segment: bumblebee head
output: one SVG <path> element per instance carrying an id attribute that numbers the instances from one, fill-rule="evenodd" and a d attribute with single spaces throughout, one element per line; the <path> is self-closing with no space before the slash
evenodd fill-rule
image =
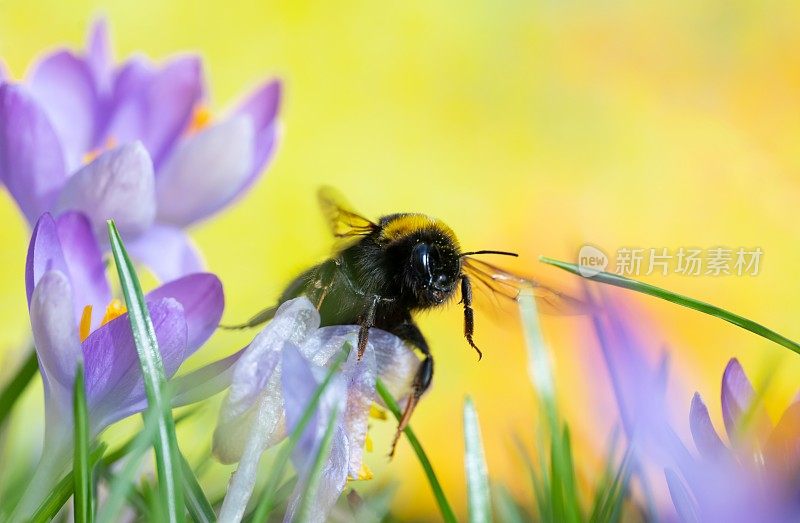
<path id="1" fill-rule="evenodd" d="M 420 306 L 432 306 L 441 304 L 448 300 L 454 293 L 460 277 L 461 265 L 459 254 L 457 247 L 448 241 L 442 241 L 434 236 L 421 235 L 412 244 L 406 265 L 404 281 L 408 291 L 412 292 Z"/>

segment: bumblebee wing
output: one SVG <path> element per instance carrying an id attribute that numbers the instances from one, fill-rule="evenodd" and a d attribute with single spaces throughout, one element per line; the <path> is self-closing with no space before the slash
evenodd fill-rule
<path id="1" fill-rule="evenodd" d="M 535 280 L 517 275 L 485 262 L 467 256 L 463 258 L 462 270 L 470 279 L 474 286 L 484 297 L 488 297 L 496 307 L 504 308 L 505 303 L 516 301 L 523 289 L 530 289 L 536 299 L 539 310 L 544 313 L 558 315 L 573 315 L 586 314 L 590 312 L 589 305 L 564 293 L 546 286 Z"/>
<path id="2" fill-rule="evenodd" d="M 376 224 L 352 210 L 342 195 L 335 189 L 331 187 L 325 186 L 318 189 L 318 198 L 320 207 L 333 235 L 338 238 L 354 236 L 367 235 L 379 227 Z"/>

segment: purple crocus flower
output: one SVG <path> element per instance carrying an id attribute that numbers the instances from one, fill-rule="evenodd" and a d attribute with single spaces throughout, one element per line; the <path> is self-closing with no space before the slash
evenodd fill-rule
<path id="1" fill-rule="evenodd" d="M 128 318 L 118 301 L 112 300 L 101 252 L 87 217 L 77 212 L 65 212 L 55 220 L 46 213 L 35 224 L 28 252 L 25 277 L 31 324 L 44 387 L 46 416 L 44 453 L 31 488 L 18 509 L 18 515 L 23 516 L 32 509 L 39 493 L 53 484 L 68 461 L 72 430 L 72 390 L 77 363 L 83 362 L 91 433 L 95 435 L 114 422 L 146 408 L 147 402 L 137 354 Z M 224 300 L 221 282 L 213 274 L 195 273 L 163 285 L 146 296 L 167 377 L 171 377 L 186 358 L 201 346 L 214 332 L 223 311 Z"/>
<path id="2" fill-rule="evenodd" d="M 694 468 L 689 471 L 668 472 L 669 486 L 673 501 L 683 519 L 742 521 L 797 521 L 800 517 L 800 482 L 797 476 L 800 463 L 800 401 L 795 401 L 785 412 L 774 428 L 765 408 L 758 402 L 753 388 L 737 359 L 730 359 L 722 378 L 721 398 L 723 419 L 728 441 L 727 446 L 715 430 L 706 407 L 699 394 L 695 393 L 691 405 L 689 420 L 692 436 L 699 455 Z"/>
<path id="3" fill-rule="evenodd" d="M 194 55 L 181 55 L 158 66 L 138 55 L 118 65 L 113 64 L 111 47 L 105 22 L 101 19 L 92 29 L 86 49 L 82 56 L 63 49 L 44 56 L 34 67 L 24 85 L 0 81 L 0 178 L 31 224 L 44 212 L 56 214 L 75 209 L 87 215 L 101 244 L 105 244 L 105 220 L 113 218 L 128 241 L 128 248 L 134 258 L 148 266 L 164 281 L 200 270 L 202 263 L 183 229 L 217 212 L 243 194 L 250 187 L 273 156 L 278 132 L 277 114 L 281 96 L 281 84 L 275 80 L 261 85 L 237 108 L 218 121 L 212 121 L 205 107 L 204 83 L 201 59 Z"/>
<path id="4" fill-rule="evenodd" d="M 727 447 L 715 431 L 705 405 L 697 394 L 692 398 L 689 428 L 699 455 L 693 454 L 678 435 L 681 431 L 671 418 L 671 412 L 684 408 L 677 400 L 681 394 L 666 394 L 667 375 L 665 358 L 657 366 L 647 361 L 647 337 L 642 331 L 643 323 L 640 312 L 605 294 L 603 313 L 594 318 L 595 329 L 617 402 L 623 427 L 630 445 L 634 473 L 654 504 L 651 508 L 666 519 L 671 507 L 660 502 L 669 500 L 682 521 L 796 521 L 800 515 L 796 474 L 800 460 L 800 402 L 792 405 L 774 431 L 764 408 L 753 405 L 753 389 L 736 360 L 731 360 L 723 376 L 722 397 L 723 416 L 731 447 Z"/>
<path id="5" fill-rule="evenodd" d="M 240 462 L 232 479 L 220 515 L 220 521 L 235 522 L 241 519 L 255 484 L 258 463 L 264 450 L 282 441 L 298 422 L 315 391 L 327 372 L 326 368 L 346 343 L 356 346 L 358 326 L 334 326 L 321 328 L 318 311 L 307 298 L 303 297 L 283 303 L 272 321 L 258 334 L 234 365 L 231 386 L 222 406 L 214 438 L 214 453 L 224 463 Z M 367 434 L 367 423 L 372 403 L 379 402 L 375 389 L 376 379 L 380 377 L 395 398 L 407 398 L 419 360 L 411 349 L 398 338 L 376 329 L 371 331 L 369 344 L 361 360 L 357 359 L 356 351 L 352 351 L 322 398 L 319 406 L 298 442 L 292 457 L 295 467 L 301 478 L 286 515 L 287 522 L 293 517 L 312 457 L 319 447 L 327 424 L 333 412 L 338 412 L 331 450 L 322 472 L 322 476 L 311 507 L 310 521 L 324 521 L 343 490 L 347 479 L 365 477 L 362 461 Z"/>

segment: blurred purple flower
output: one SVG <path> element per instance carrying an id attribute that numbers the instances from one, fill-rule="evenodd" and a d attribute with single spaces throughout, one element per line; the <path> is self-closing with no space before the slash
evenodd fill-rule
<path id="1" fill-rule="evenodd" d="M 721 400 L 724 423 L 730 447 L 726 446 L 714 428 L 707 409 L 699 394 L 693 395 L 689 418 L 692 437 L 699 454 L 693 468 L 681 474 L 669 471 L 669 486 L 673 501 L 683 519 L 742 521 L 797 521 L 800 517 L 800 479 L 797 475 L 800 463 L 800 402 L 796 401 L 786 410 L 778 424 L 774 428 L 764 407 L 757 399 L 753 388 L 737 359 L 730 359 L 722 378 Z"/>
<path id="2" fill-rule="evenodd" d="M 214 123 L 204 105 L 204 81 L 201 60 L 197 55 L 178 56 L 157 67 L 143 56 L 135 56 L 115 66 L 105 20 L 94 24 L 83 56 L 64 49 L 47 55 L 34 65 L 25 85 L 0 82 L 0 178 L 31 224 L 44 212 L 81 211 L 87 215 L 99 240 L 105 242 L 105 219 L 114 218 L 133 256 L 148 266 L 164 281 L 200 270 L 201 260 L 182 229 L 217 212 L 243 194 L 257 178 L 274 153 L 278 131 L 277 115 L 281 96 L 281 84 L 275 80 L 259 86 L 236 110 Z"/>
<path id="3" fill-rule="evenodd" d="M 283 304 L 272 321 L 258 334 L 235 365 L 228 395 L 223 403 L 214 437 L 214 453 L 224 463 L 239 462 L 220 514 L 220 521 L 240 521 L 254 487 L 259 459 L 265 449 L 282 441 L 298 422 L 327 371 L 325 367 L 333 361 L 346 342 L 356 346 L 358 326 L 335 326 L 319 328 L 320 320 L 318 312 L 307 298 L 302 297 Z M 334 411 L 339 412 L 331 448 L 309 516 L 311 521 L 324 521 L 343 490 L 347 479 L 363 477 L 362 460 L 367 434 L 367 423 L 372 404 L 379 401 L 375 389 L 376 378 L 380 378 L 395 397 L 402 398 L 409 393 L 419 359 L 399 338 L 374 328 L 370 334 L 370 342 L 360 362 L 353 350 L 324 393 L 319 406 L 298 442 L 292 457 L 301 479 L 291 500 L 286 519 L 292 520 L 311 460 L 319 447 L 328 421 Z"/>
<path id="4" fill-rule="evenodd" d="M 736 360 L 731 360 L 723 376 L 722 402 L 725 425 L 733 448 L 729 449 L 715 431 L 705 406 L 697 393 L 691 403 L 690 430 L 700 457 L 695 457 L 683 443 L 670 419 L 670 413 L 676 406 L 675 396 L 666 396 L 667 367 L 665 357 L 656 366 L 648 362 L 645 353 L 647 336 L 642 335 L 642 322 L 637 313 L 605 295 L 603 314 L 593 317 L 595 329 L 614 391 L 621 418 L 631 449 L 632 465 L 646 496 L 670 499 L 681 520 L 688 521 L 796 521 L 800 515 L 796 473 L 800 464 L 800 403 L 793 404 L 774 431 L 764 408 L 751 408 L 753 389 Z M 664 475 L 665 483 L 657 483 L 658 475 L 648 475 L 649 469 Z M 651 510 L 660 512 L 666 508 L 651 506 Z M 659 517 L 671 519 L 666 513 L 660 513 Z M 750 420 L 746 427 L 742 423 L 743 419 Z"/>

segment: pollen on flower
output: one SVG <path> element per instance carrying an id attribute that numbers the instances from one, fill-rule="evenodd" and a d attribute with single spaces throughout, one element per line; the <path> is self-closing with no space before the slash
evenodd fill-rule
<path id="1" fill-rule="evenodd" d="M 369 416 L 375 419 L 386 420 L 387 416 L 386 411 L 381 408 L 375 404 L 372 404 L 370 407 Z"/>
<path id="2" fill-rule="evenodd" d="M 348 476 L 347 481 L 365 481 L 373 479 L 374 475 L 371 469 L 364 463 L 362 463 L 361 467 L 358 473 L 357 477 Z"/>
<path id="3" fill-rule="evenodd" d="M 101 324 L 104 325 L 114 319 L 126 313 L 127 310 L 123 303 L 120 299 L 114 298 L 109 304 L 106 310 L 106 312 L 102 320 Z"/>
<path id="4" fill-rule="evenodd" d="M 198 132 L 208 126 L 212 119 L 212 115 L 209 109 L 205 106 L 200 105 L 195 108 L 192 119 L 188 127 L 189 134 Z"/>
<path id="5" fill-rule="evenodd" d="M 117 144 L 117 140 L 113 137 L 108 137 L 105 142 L 103 146 L 99 147 L 87 152 L 83 155 L 82 160 L 84 164 L 89 164 L 105 151 L 114 148 Z"/>
<path id="6" fill-rule="evenodd" d="M 369 432 L 367 432 L 365 440 L 365 450 L 368 452 L 373 452 L 374 444 Z"/>
<path id="7" fill-rule="evenodd" d="M 92 311 L 92 305 L 86 305 L 83 309 L 79 325 L 79 336 L 81 343 L 89 336 L 91 327 Z"/>

